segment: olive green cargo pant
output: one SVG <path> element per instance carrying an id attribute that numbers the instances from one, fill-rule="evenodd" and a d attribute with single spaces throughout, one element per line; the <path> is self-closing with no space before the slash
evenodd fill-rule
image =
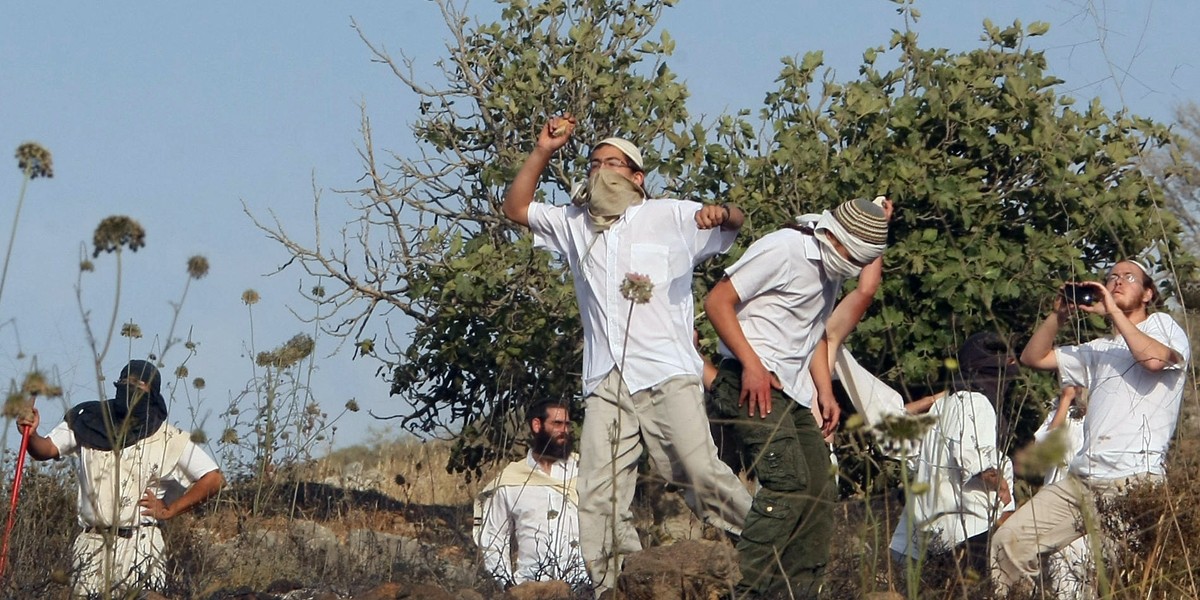
<path id="1" fill-rule="evenodd" d="M 734 360 L 723 361 L 714 384 L 709 406 L 713 423 L 731 424 L 743 455 L 743 462 L 750 467 L 761 487 L 754 499 L 737 547 L 742 575 L 738 597 L 783 598 L 815 598 L 820 590 L 834 532 L 833 513 L 835 486 L 828 449 L 811 412 L 778 390 L 773 391 L 771 413 L 764 418 L 747 416 L 747 408 L 738 406 L 741 384 L 741 365 Z"/>

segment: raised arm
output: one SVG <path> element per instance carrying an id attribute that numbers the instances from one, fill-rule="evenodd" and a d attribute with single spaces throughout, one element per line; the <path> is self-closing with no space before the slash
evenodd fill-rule
<path id="1" fill-rule="evenodd" d="M 551 118 L 541 129 L 534 149 L 524 163 L 509 187 L 502 207 L 505 216 L 514 222 L 528 227 L 528 207 L 532 203 L 542 175 L 549 164 L 553 154 L 566 144 L 576 124 L 576 119 L 568 113 L 560 117 Z"/>
<path id="2" fill-rule="evenodd" d="M 1048 427 L 1048 431 L 1053 431 L 1062 425 L 1066 420 L 1069 414 L 1070 409 L 1078 394 L 1078 388 L 1075 386 L 1066 386 L 1061 390 L 1057 407 L 1054 415 Z"/>
<path id="3" fill-rule="evenodd" d="M 1057 370 L 1057 358 L 1054 352 L 1054 341 L 1060 328 L 1067 318 L 1068 310 L 1067 305 L 1060 295 L 1055 298 L 1054 309 L 1035 330 L 1022 352 L 1019 360 L 1023 365 L 1040 370 Z"/>
<path id="4" fill-rule="evenodd" d="M 828 345 L 828 356 L 829 364 L 833 364 L 838 350 L 845 339 L 853 330 L 864 315 L 881 283 L 882 277 L 882 257 L 879 257 L 866 266 L 860 274 L 857 287 L 846 295 L 837 305 L 827 321 L 825 335 Z"/>
<path id="5" fill-rule="evenodd" d="M 1138 328 L 1136 324 L 1118 306 L 1110 290 L 1106 287 L 1097 283 L 1092 286 L 1103 292 L 1102 301 L 1089 306 L 1081 307 L 1081 310 L 1097 314 L 1107 315 L 1111 321 L 1115 330 L 1124 338 L 1129 349 L 1135 360 L 1141 367 L 1153 372 L 1157 372 L 1182 362 L 1183 358 L 1175 351 L 1162 342 L 1152 337 Z"/>

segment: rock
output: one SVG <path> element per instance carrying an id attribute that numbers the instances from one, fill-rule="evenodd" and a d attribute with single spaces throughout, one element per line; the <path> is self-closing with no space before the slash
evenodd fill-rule
<path id="1" fill-rule="evenodd" d="M 456 592 L 457 600 L 485 600 L 485 597 L 480 593 L 474 590 L 468 589 L 461 589 Z"/>
<path id="2" fill-rule="evenodd" d="M 305 587 L 300 583 L 292 580 L 281 579 L 270 582 L 264 591 L 269 594 L 285 594 Z"/>
<path id="3" fill-rule="evenodd" d="M 353 600 L 456 600 L 456 598 L 444 589 L 435 585 L 423 584 L 406 584 L 390 582 L 378 586 L 362 594 L 355 596 Z"/>
<path id="4" fill-rule="evenodd" d="M 672 545 L 653 547 L 631 555 L 626 558 L 618 583 L 622 598 L 629 600 L 715 600 L 729 595 L 740 577 L 735 549 L 728 543 L 702 540 L 687 540 Z"/>
<path id="5" fill-rule="evenodd" d="M 526 582 L 515 586 L 507 590 L 503 596 L 503 600 L 572 600 L 572 589 L 566 582 L 558 580 L 546 581 Z"/>

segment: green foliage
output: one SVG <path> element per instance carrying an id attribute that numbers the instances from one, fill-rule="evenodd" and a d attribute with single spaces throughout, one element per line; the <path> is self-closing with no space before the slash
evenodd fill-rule
<path id="1" fill-rule="evenodd" d="M 839 83 L 820 75 L 821 55 L 813 52 L 798 62 L 785 59 L 778 90 L 769 94 L 761 116 L 771 132 L 755 156 L 748 156 L 734 198 L 749 207 L 758 227 L 784 222 L 794 214 L 824 210 L 849 197 L 886 194 L 897 203 L 882 292 L 852 339 L 856 353 L 879 373 L 904 388 L 927 388 L 936 383 L 942 362 L 967 334 L 986 329 L 1026 335 L 1047 310 L 1057 286 L 1064 280 L 1093 278 L 1116 259 L 1152 251 L 1177 269 L 1191 269 L 1191 261 L 1180 251 L 1176 219 L 1158 208 L 1158 186 L 1137 168 L 1136 159 L 1147 150 L 1172 142 L 1166 128 L 1125 112 L 1108 113 L 1096 100 L 1079 110 L 1055 89 L 1061 81 L 1047 73 L 1044 54 L 1023 48 L 1024 36 L 1045 33 L 1044 24 L 1034 24 L 1026 34 L 1018 23 L 1004 29 L 986 23 L 987 47 L 960 53 L 919 48 L 915 34 L 895 32 L 888 50 L 898 53 L 898 66 L 886 71 L 879 67 L 881 49 L 868 50 L 856 81 Z"/>

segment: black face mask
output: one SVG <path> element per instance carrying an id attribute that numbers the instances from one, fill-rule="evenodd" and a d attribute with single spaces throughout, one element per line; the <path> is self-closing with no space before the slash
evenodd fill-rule
<path id="1" fill-rule="evenodd" d="M 160 391 L 160 379 L 158 371 L 152 364 L 146 361 L 135 360 L 130 362 L 121 372 L 119 381 L 125 381 L 131 376 L 149 384 L 150 392 L 144 392 L 130 383 L 116 383 L 115 398 L 105 401 L 84 402 L 74 407 L 65 415 L 67 422 L 80 446 L 100 450 L 111 450 L 115 447 L 126 448 L 157 432 L 167 417 L 166 403 Z"/>
<path id="2" fill-rule="evenodd" d="M 1017 376 L 1018 370 L 1017 362 L 1006 339 L 997 334 L 989 332 L 971 335 L 963 344 L 958 353 L 959 370 L 954 376 L 951 387 L 955 391 L 971 391 L 985 394 L 995 407 L 1003 399 L 1010 381 Z"/>

